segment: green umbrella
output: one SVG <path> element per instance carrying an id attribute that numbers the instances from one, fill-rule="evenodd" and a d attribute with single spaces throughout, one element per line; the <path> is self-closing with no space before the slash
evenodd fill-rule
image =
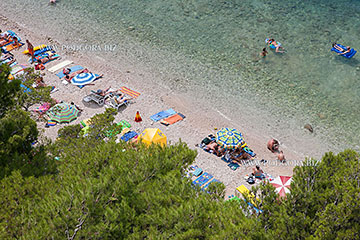
<path id="1" fill-rule="evenodd" d="M 72 104 L 70 105 L 66 103 L 61 103 L 57 104 L 51 108 L 47 111 L 47 115 L 49 116 L 49 119 L 57 122 L 60 123 L 66 122 L 66 123 L 70 122 L 75 119 L 76 119 L 79 113 L 79 111 L 76 107 L 76 106 Z"/>

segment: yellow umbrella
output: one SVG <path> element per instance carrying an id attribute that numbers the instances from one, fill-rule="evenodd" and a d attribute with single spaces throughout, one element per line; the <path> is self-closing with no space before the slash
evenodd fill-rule
<path id="1" fill-rule="evenodd" d="M 147 128 L 141 133 L 140 137 L 141 141 L 148 145 L 150 145 L 153 143 L 155 143 L 163 145 L 163 146 L 167 144 L 167 137 L 157 128 Z"/>

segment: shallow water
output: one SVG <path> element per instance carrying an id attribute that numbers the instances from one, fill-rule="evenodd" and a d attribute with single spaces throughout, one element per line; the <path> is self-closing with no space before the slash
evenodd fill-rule
<path id="1" fill-rule="evenodd" d="M 267 111 L 267 116 L 279 121 L 269 132 L 285 132 L 295 128 L 300 129 L 309 122 L 314 128 L 318 138 L 330 145 L 330 150 L 337 151 L 346 147 L 352 147 L 359 151 L 360 121 L 360 57 L 359 52 L 350 60 L 330 52 L 331 42 L 338 42 L 360 50 L 360 1 L 336 1 L 332 0 L 312 1 L 298 1 L 230 0 L 226 1 L 210 0 L 154 0 L 150 1 L 136 0 L 105 0 L 101 1 L 85 0 L 62 0 L 55 6 L 46 5 L 46 1 L 30 0 L 12 0 L 0 2 L 0 13 L 7 16 L 16 16 L 16 20 L 45 34 L 56 37 L 69 45 L 99 45 L 102 49 L 93 53 L 106 57 L 127 55 L 132 61 L 139 61 L 165 74 L 159 77 L 173 90 L 179 92 L 190 92 L 195 91 L 211 98 L 223 112 L 234 118 L 241 113 L 253 114 L 260 111 Z M 267 58 L 261 59 L 258 54 L 265 45 L 264 38 L 273 37 L 285 47 L 287 53 L 277 54 L 269 50 Z M 106 47 L 117 46 L 115 51 L 104 51 Z M 38 23 L 34 26 L 29 25 L 36 20 Z"/>

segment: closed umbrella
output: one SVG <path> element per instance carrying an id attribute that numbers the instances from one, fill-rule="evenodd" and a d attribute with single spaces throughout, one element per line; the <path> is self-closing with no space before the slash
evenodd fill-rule
<path id="1" fill-rule="evenodd" d="M 56 104 L 56 105 L 49 109 L 46 113 L 49 117 L 49 119 L 55 121 L 59 123 L 67 122 L 67 123 L 72 121 L 78 117 L 79 111 L 76 107 L 76 106 L 72 104 L 70 105 L 66 103 L 63 102 L 63 103 Z"/>
<path id="2" fill-rule="evenodd" d="M 91 73 L 92 72 L 85 72 L 87 73 L 82 73 L 78 74 L 71 79 L 71 83 L 74 85 L 86 85 L 91 83 L 99 77 L 99 75 Z"/>
<path id="3" fill-rule="evenodd" d="M 239 147 L 244 144 L 244 141 L 241 133 L 236 130 L 237 129 L 231 128 L 221 128 L 216 134 L 216 142 L 224 148 L 227 149 L 234 149 Z"/>
<path id="4" fill-rule="evenodd" d="M 290 185 L 292 181 L 292 177 L 290 176 L 279 176 L 274 179 L 275 180 L 270 181 L 270 185 L 271 183 L 276 189 L 276 190 L 281 197 L 285 197 L 287 193 L 290 193 Z"/>

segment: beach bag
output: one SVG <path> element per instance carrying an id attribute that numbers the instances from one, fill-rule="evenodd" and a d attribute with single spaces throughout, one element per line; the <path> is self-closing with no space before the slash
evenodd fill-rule
<path id="1" fill-rule="evenodd" d="M 210 143 L 211 143 L 211 139 L 207 137 L 203 139 L 201 143 L 206 145 Z"/>
<path id="2" fill-rule="evenodd" d="M 253 177 L 249 177 L 247 180 L 248 183 L 250 184 L 254 184 L 255 183 L 255 179 Z"/>

